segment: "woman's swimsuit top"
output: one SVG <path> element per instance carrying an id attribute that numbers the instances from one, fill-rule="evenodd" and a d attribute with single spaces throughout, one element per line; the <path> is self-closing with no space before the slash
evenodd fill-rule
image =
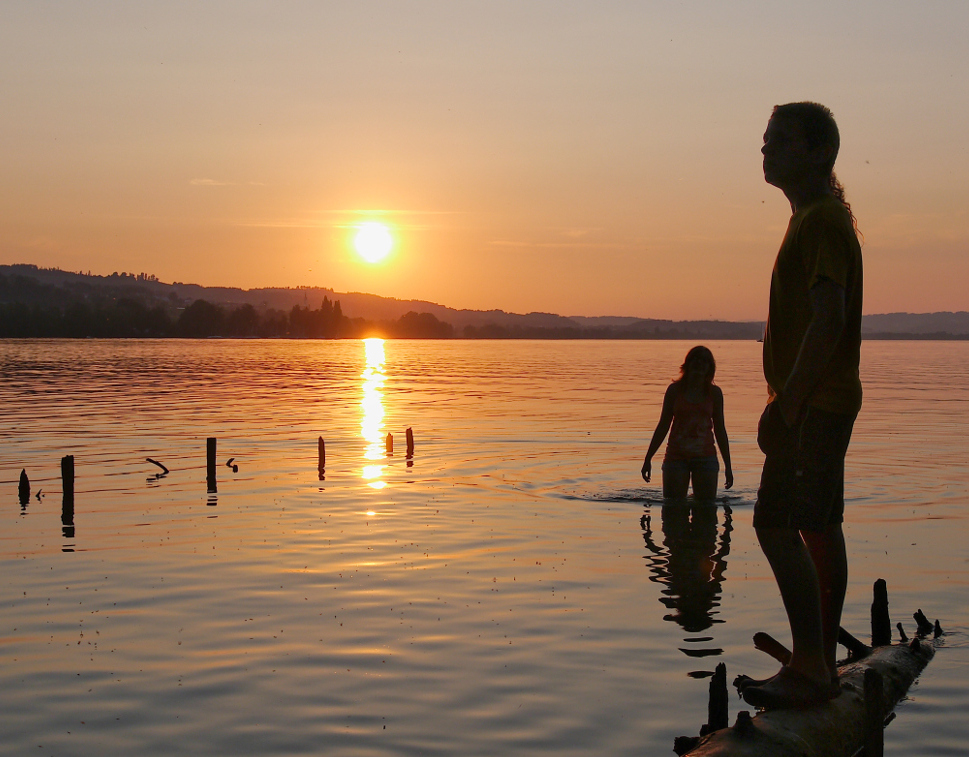
<path id="1" fill-rule="evenodd" d="M 687 400 L 685 389 L 678 392 L 674 402 L 674 415 L 664 459 L 669 461 L 684 460 L 700 457 L 716 456 L 715 440 L 713 430 L 713 396 L 708 396 L 696 403 Z"/>

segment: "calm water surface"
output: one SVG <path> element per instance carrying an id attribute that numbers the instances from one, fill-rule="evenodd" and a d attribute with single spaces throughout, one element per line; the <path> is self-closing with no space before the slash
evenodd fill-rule
<path id="1" fill-rule="evenodd" d="M 788 638 L 779 598 L 750 526 L 761 457 L 753 435 L 765 395 L 756 343 L 714 342 L 737 483 L 715 508 L 663 508 L 657 484 L 644 486 L 638 471 L 667 384 L 691 344 L 676 342 L 296 341 L 0 341 L 0 754 L 287 755 L 671 754 L 674 736 L 695 734 L 706 717 L 707 678 L 720 661 L 734 674 L 766 675 L 774 666 L 749 643 L 757 629 Z M 864 637 L 873 580 L 888 580 L 893 623 L 921 608 L 948 629 L 944 644 L 885 734 L 887 755 L 963 755 L 969 742 L 967 672 L 969 448 L 969 342 L 867 342 L 863 352 L 864 405 L 849 454 L 847 532 L 852 573 L 844 624 Z M 74 454 L 77 477 L 74 514 L 63 509 L 59 460 Z M 217 492 L 206 491 L 205 438 L 219 437 Z M 16 494 L 21 467 L 31 476 L 32 496 L 22 507 Z M 326 440 L 326 473 L 317 470 L 317 437 Z M 405 428 L 415 431 L 415 456 L 405 456 Z M 387 433 L 394 434 L 394 455 L 384 452 Z M 148 456 L 171 469 L 162 477 Z M 732 698 L 731 718 L 745 705 Z"/>

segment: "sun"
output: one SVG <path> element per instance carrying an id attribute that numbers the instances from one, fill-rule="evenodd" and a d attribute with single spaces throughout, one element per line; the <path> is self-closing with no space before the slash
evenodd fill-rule
<path id="1" fill-rule="evenodd" d="M 356 231 L 353 242 L 356 252 L 366 261 L 370 263 L 378 263 L 388 256 L 393 246 L 393 238 L 387 225 L 377 222 L 364 222 L 356 226 Z"/>

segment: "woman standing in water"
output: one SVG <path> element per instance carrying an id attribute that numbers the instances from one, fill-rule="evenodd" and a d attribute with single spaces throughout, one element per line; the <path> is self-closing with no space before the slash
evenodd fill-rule
<path id="1" fill-rule="evenodd" d="M 726 489 L 732 488 L 733 480 L 728 439 L 724 423 L 723 393 L 713 382 L 717 366 L 711 351 L 705 346 L 696 346 L 689 351 L 682 365 L 679 378 L 670 385 L 665 394 L 661 415 L 648 449 L 642 469 L 642 475 L 646 483 L 651 481 L 652 459 L 669 432 L 669 440 L 662 466 L 663 476 L 663 497 L 669 499 L 681 499 L 686 498 L 691 480 L 695 499 L 714 500 L 717 493 L 719 466 L 716 450 L 718 446 L 723 459 Z"/>

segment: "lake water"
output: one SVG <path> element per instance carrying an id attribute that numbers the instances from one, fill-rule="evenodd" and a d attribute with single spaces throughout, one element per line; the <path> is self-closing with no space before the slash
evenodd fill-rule
<path id="1" fill-rule="evenodd" d="M 779 597 L 750 525 L 762 457 L 753 437 L 765 396 L 758 343 L 713 342 L 734 462 L 736 485 L 713 509 L 662 508 L 658 478 L 644 486 L 638 471 L 667 386 L 691 342 L 408 341 L 91 341 L 0 341 L 0 753 L 12 755 L 670 755 L 675 735 L 695 735 L 706 718 L 708 676 L 718 663 L 759 678 L 775 668 L 749 641 L 758 629 L 789 639 Z M 969 444 L 969 342 L 865 342 L 863 350 L 864 405 L 849 452 L 846 527 L 851 572 L 844 626 L 866 638 L 872 582 L 887 579 L 893 619 L 914 630 L 911 614 L 920 607 L 947 630 L 942 646 L 886 731 L 886 755 L 963 755 L 969 742 L 967 672 Z M 74 454 L 77 476 L 74 515 L 62 509 L 60 457 Z M 217 493 L 206 490 L 205 443 L 218 437 Z M 16 494 L 21 467 L 31 479 L 31 499 L 22 507 Z M 326 474 L 318 473 L 318 436 L 326 441 Z M 413 427 L 413 459 L 405 455 L 404 430 Z M 385 434 L 394 434 L 394 456 L 385 454 Z M 747 705 L 731 697 L 731 720 Z M 171 469 L 161 477 L 148 456 Z"/>

